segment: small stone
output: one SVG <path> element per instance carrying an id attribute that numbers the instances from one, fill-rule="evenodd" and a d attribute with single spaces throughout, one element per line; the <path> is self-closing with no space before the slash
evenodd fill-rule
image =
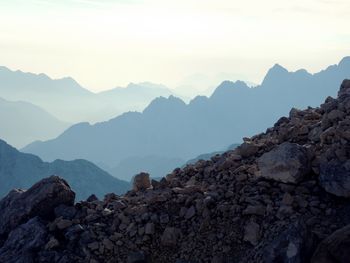
<path id="1" fill-rule="evenodd" d="M 243 215 L 258 215 L 263 216 L 265 214 L 266 208 L 263 206 L 258 205 L 256 206 L 250 205 L 243 211 Z"/>
<path id="2" fill-rule="evenodd" d="M 103 217 L 104 216 L 108 216 L 112 214 L 112 211 L 110 209 L 106 208 L 104 208 L 102 212 Z"/>
<path id="3" fill-rule="evenodd" d="M 58 240 L 56 238 L 52 237 L 50 239 L 45 246 L 46 251 L 47 250 L 50 250 L 54 248 L 59 246 L 60 245 Z"/>
<path id="4" fill-rule="evenodd" d="M 176 246 L 178 239 L 180 236 L 180 230 L 174 227 L 166 227 L 161 237 L 161 244 L 164 246 Z"/>
<path id="5" fill-rule="evenodd" d="M 288 205 L 287 206 L 292 204 L 294 200 L 292 196 L 288 193 L 285 193 L 283 197 L 282 202 L 284 205 Z"/>
<path id="6" fill-rule="evenodd" d="M 146 263 L 147 261 L 147 259 L 144 253 L 144 252 L 139 251 L 137 252 L 133 252 L 129 253 L 127 260 L 127 263 Z"/>
<path id="7" fill-rule="evenodd" d="M 193 206 L 192 206 L 188 209 L 187 209 L 186 213 L 184 217 L 186 218 L 184 219 L 189 219 L 193 217 L 196 213 L 195 207 Z"/>
<path id="8" fill-rule="evenodd" d="M 145 234 L 149 235 L 153 235 L 155 232 L 155 227 L 153 223 L 147 223 L 145 227 Z"/>
<path id="9" fill-rule="evenodd" d="M 113 250 L 114 247 L 112 241 L 107 238 L 104 238 L 102 242 L 105 248 L 109 250 Z"/>
<path id="10" fill-rule="evenodd" d="M 278 211 L 276 216 L 281 219 L 282 219 L 289 216 L 293 214 L 293 212 L 294 212 L 292 207 L 290 206 L 281 206 Z"/>
<path id="11" fill-rule="evenodd" d="M 71 226 L 72 225 L 72 221 L 66 219 L 62 219 L 58 221 L 57 224 L 57 228 L 61 230 L 65 229 Z"/>
<path id="12" fill-rule="evenodd" d="M 93 251 L 98 249 L 99 247 L 99 243 L 97 242 L 93 242 L 87 245 L 90 250 L 94 250 Z"/>
<path id="13" fill-rule="evenodd" d="M 167 224 L 169 221 L 169 215 L 167 214 L 162 214 L 159 219 L 161 224 Z"/>
<path id="14" fill-rule="evenodd" d="M 251 221 L 245 226 L 244 231 L 244 241 L 250 242 L 253 246 L 256 246 L 258 243 L 260 236 L 260 227 L 256 222 L 252 221 Z"/>

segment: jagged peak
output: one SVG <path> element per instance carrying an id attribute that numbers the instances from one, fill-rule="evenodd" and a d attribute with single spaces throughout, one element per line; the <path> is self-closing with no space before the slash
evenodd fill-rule
<path id="1" fill-rule="evenodd" d="M 262 83 L 262 85 L 263 85 L 271 81 L 273 81 L 286 75 L 289 73 L 287 69 L 283 67 L 279 64 L 275 64 L 272 68 L 269 69 Z"/>
<path id="2" fill-rule="evenodd" d="M 349 67 L 350 65 L 350 56 L 345 56 L 347 57 L 342 58 L 338 65 L 339 66 L 345 66 Z"/>
<path id="3" fill-rule="evenodd" d="M 248 85 L 243 81 L 238 80 L 234 82 L 234 81 L 225 80 L 217 87 L 211 96 L 211 98 L 224 95 L 224 96 L 229 92 L 233 91 L 234 90 L 248 90 L 250 89 Z"/>
<path id="4" fill-rule="evenodd" d="M 186 103 L 179 98 L 172 95 L 171 95 L 168 97 L 167 98 L 162 96 L 158 97 L 151 101 L 151 103 L 147 106 L 143 112 L 143 113 L 147 113 L 155 111 L 159 111 L 170 109 L 175 110 L 173 109 L 181 108 L 187 105 L 186 104 Z"/>
<path id="5" fill-rule="evenodd" d="M 66 136 L 71 134 L 73 130 L 74 131 L 77 132 L 81 132 L 82 129 L 85 129 L 92 126 L 89 122 L 82 122 L 74 124 L 67 129 L 60 135 L 58 136 L 61 137 Z"/>
<path id="6" fill-rule="evenodd" d="M 191 100 L 189 104 L 191 105 L 196 104 L 198 104 L 204 102 L 208 100 L 208 97 L 202 95 L 198 95 L 200 96 L 197 96 Z"/>

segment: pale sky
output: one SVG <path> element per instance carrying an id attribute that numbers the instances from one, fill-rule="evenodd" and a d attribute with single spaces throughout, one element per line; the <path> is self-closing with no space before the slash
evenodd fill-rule
<path id="1" fill-rule="evenodd" d="M 328 65 L 338 63 L 341 58 L 350 54 L 350 31 L 349 0 L 200 0 L 5 0 L 0 0 L 0 65 L 15 69 L 37 73 L 43 72 L 54 78 L 71 76 L 88 89 L 97 91 L 125 85 L 130 82 L 150 81 L 164 84 L 172 88 L 198 80 L 198 85 L 189 83 L 200 90 L 203 84 L 197 76 L 216 81 L 221 77 L 247 80 L 256 83 L 260 83 L 267 70 L 276 62 L 292 70 L 304 68 L 311 72 L 316 72 Z"/>

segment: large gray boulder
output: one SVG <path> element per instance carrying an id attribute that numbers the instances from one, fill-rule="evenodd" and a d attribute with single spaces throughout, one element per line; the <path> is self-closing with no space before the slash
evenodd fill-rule
<path id="1" fill-rule="evenodd" d="M 262 155 L 258 160 L 258 165 L 261 172 L 261 176 L 265 178 L 285 183 L 297 183 L 301 181 L 308 174 L 309 170 L 309 164 L 307 152 L 305 148 L 297 144 L 293 143 L 286 142 L 277 146 L 269 152 Z"/>
<path id="2" fill-rule="evenodd" d="M 319 180 L 322 187 L 328 192 L 337 196 L 344 197 L 350 197 L 350 159 L 343 163 L 337 160 L 333 160 L 326 163 L 322 163 L 320 166 L 320 173 Z"/>
<path id="3" fill-rule="evenodd" d="M 321 242 L 317 248 L 311 260 L 311 263 L 348 263 L 350 260 L 350 225 L 348 225 L 336 231 L 328 237 Z"/>
<path id="4" fill-rule="evenodd" d="M 5 235 L 19 225 L 36 216 L 44 218 L 50 217 L 54 212 L 54 208 L 61 204 L 71 206 L 74 204 L 75 194 L 70 188 L 67 182 L 63 179 L 57 176 L 51 176 L 40 181 L 34 185 L 27 191 L 21 190 L 12 190 L 5 198 L 0 201 L 0 237 Z"/>

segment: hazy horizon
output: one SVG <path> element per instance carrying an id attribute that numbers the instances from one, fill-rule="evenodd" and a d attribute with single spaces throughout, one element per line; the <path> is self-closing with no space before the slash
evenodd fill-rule
<path id="1" fill-rule="evenodd" d="M 350 3 L 346 1 L 315 0 L 305 1 L 282 1 L 270 0 L 262 2 L 253 0 L 243 2 L 223 0 L 217 1 L 201 1 L 200 5 L 193 0 L 175 2 L 155 0 L 120 0 L 116 1 L 74 0 L 57 1 L 47 0 L 13 0 L 0 2 L 0 59 L 0 64 L 15 70 L 37 73 L 44 73 L 54 78 L 72 77 L 87 89 L 97 92 L 119 86 L 125 86 L 131 82 L 137 83 L 147 81 L 164 84 L 173 89 L 187 89 L 194 93 L 202 92 L 212 85 L 217 85 L 220 79 L 240 79 L 260 84 L 265 73 L 273 64 L 278 63 L 292 71 L 302 68 L 314 73 L 350 54 L 350 34 L 347 29 L 350 19 L 347 15 Z"/>

